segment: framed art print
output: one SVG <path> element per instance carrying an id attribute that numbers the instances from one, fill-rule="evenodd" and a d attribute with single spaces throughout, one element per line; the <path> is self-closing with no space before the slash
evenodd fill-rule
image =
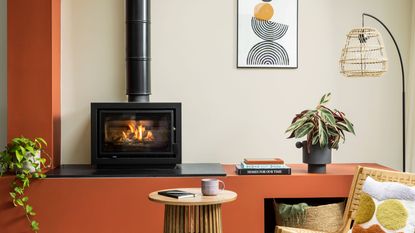
<path id="1" fill-rule="evenodd" d="M 298 68 L 298 37 L 298 0 L 238 0 L 237 51 L 237 68 Z"/>

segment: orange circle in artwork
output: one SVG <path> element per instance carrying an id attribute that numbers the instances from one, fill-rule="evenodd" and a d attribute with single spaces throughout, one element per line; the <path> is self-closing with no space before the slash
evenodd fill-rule
<path id="1" fill-rule="evenodd" d="M 259 19 L 260 20 L 270 20 L 272 17 L 274 13 L 273 7 L 268 3 L 260 3 L 255 6 L 254 13 L 255 18 Z"/>

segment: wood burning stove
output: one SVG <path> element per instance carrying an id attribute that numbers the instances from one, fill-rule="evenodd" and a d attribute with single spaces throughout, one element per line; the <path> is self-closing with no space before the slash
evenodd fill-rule
<path id="1" fill-rule="evenodd" d="M 125 0 L 126 12 L 126 91 L 128 97 L 128 103 L 91 103 L 91 160 L 93 165 L 101 166 L 115 166 L 162 165 L 169 166 L 181 163 L 181 103 L 151 103 L 149 97 L 151 93 L 150 52 L 150 0 Z"/>
<path id="2" fill-rule="evenodd" d="M 91 163 L 95 166 L 83 165 L 66 165 L 48 172 L 48 177 L 118 177 L 155 176 L 222 176 L 227 175 L 220 164 L 181 164 L 182 159 L 181 148 L 181 103 L 150 103 L 151 86 L 150 25 L 150 6 L 151 0 L 125 0 L 126 14 L 126 92 L 128 96 L 128 102 L 122 103 L 91 103 Z"/>
<path id="3" fill-rule="evenodd" d="M 170 165 L 181 164 L 181 103 L 91 103 L 91 142 L 92 164 L 96 165 L 100 167 L 105 166 Z"/>

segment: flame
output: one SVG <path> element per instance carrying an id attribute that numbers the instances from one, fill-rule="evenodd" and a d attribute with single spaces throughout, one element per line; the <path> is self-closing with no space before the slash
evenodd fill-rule
<path id="1" fill-rule="evenodd" d="M 126 141 L 130 142 L 137 141 L 140 143 L 145 142 L 155 141 L 153 140 L 155 139 L 153 134 L 150 130 L 146 130 L 146 129 L 140 122 L 132 121 L 128 124 L 128 130 L 124 131 L 122 131 L 122 141 Z"/>
<path id="2" fill-rule="evenodd" d="M 148 141 L 153 141 L 154 139 L 153 133 L 150 131 L 148 131 L 147 136 L 144 138 Z"/>
<path id="3" fill-rule="evenodd" d="M 122 134 L 123 134 L 123 138 L 124 142 L 128 137 L 127 134 L 123 131 Z"/>
<path id="4" fill-rule="evenodd" d="M 141 141 L 143 140 L 143 134 L 145 130 L 145 127 L 141 125 L 139 125 L 138 128 L 138 137 L 136 136 L 140 142 Z"/>

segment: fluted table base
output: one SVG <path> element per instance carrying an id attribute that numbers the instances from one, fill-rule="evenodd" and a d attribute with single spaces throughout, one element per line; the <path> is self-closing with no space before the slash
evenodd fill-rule
<path id="1" fill-rule="evenodd" d="M 171 205 L 165 205 L 164 226 L 164 233 L 222 233 L 222 227 L 221 204 L 214 204 L 210 205 L 193 205 L 189 206 Z"/>

